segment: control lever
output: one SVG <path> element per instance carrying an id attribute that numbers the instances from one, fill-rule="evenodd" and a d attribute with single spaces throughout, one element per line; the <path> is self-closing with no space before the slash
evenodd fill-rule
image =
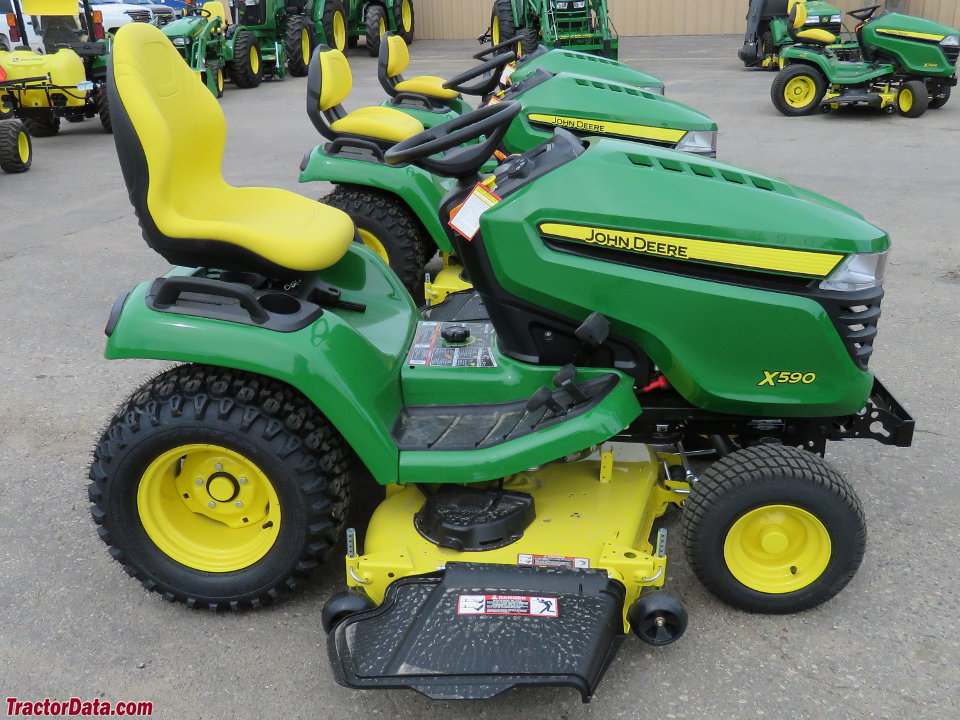
<path id="1" fill-rule="evenodd" d="M 544 387 L 536 391 L 532 397 L 528 400 L 526 407 L 527 412 L 533 412 L 545 406 L 556 416 L 561 416 L 566 414 L 566 410 L 553 396 L 553 391 L 548 388 Z"/>
<path id="2" fill-rule="evenodd" d="M 577 375 L 577 368 L 572 364 L 568 364 L 564 366 L 554 375 L 553 380 L 554 385 L 566 391 L 577 405 L 586 402 L 588 399 L 581 389 L 573 382 Z"/>
<path id="3" fill-rule="evenodd" d="M 586 345 L 592 348 L 598 347 L 607 339 L 610 329 L 609 320 L 599 312 L 592 312 L 574 332 L 576 338 Z"/>

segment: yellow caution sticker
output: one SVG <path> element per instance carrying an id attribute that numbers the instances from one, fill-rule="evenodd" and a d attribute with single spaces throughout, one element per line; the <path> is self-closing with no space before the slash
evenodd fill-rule
<path id="1" fill-rule="evenodd" d="M 826 277 L 845 256 L 841 254 L 818 252 L 742 244 L 725 241 L 669 236 L 598 227 L 546 222 L 538 224 L 542 233 L 556 238 L 652 256 L 687 261 L 693 261 L 819 277 Z"/>
<path id="2" fill-rule="evenodd" d="M 674 143 L 679 142 L 688 131 L 684 130 L 607 121 L 598 119 L 574 117 L 551 114 L 530 113 L 527 117 L 530 122 L 566 128 L 577 132 L 633 138 Z"/>

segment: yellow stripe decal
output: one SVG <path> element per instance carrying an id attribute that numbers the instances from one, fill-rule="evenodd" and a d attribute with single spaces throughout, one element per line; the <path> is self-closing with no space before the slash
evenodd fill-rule
<path id="1" fill-rule="evenodd" d="M 877 34 L 896 36 L 940 42 L 947 37 L 944 35 L 927 33 L 892 29 L 877 29 Z"/>
<path id="2" fill-rule="evenodd" d="M 528 115 L 528 119 L 532 122 L 562 127 L 576 131 L 602 135 L 610 135 L 676 143 L 688 132 L 683 130 L 613 122 L 595 119 L 539 114 L 534 113 Z"/>
<path id="3" fill-rule="evenodd" d="M 827 276 L 843 258 L 843 254 L 827 253 L 749 245 L 713 240 L 707 240 L 633 232 L 616 229 L 546 222 L 539 225 L 540 232 L 554 237 L 653 256 L 737 266 L 747 268 L 822 277 Z"/>

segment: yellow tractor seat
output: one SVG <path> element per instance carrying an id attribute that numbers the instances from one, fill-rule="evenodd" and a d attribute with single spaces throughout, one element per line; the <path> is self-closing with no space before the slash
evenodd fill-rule
<path id="1" fill-rule="evenodd" d="M 347 113 L 340 104 L 349 94 L 352 88 L 352 75 L 347 59 L 341 51 L 320 44 L 312 57 L 308 71 L 307 96 L 307 113 L 317 129 L 323 136 L 331 140 L 354 138 L 371 142 L 384 149 L 424 131 L 422 122 L 399 110 L 383 107 L 364 107 Z"/>
<path id="2" fill-rule="evenodd" d="M 288 191 L 256 187 L 234 187 L 226 183 L 221 173 L 226 134 L 225 120 L 217 100 L 196 77 L 161 30 L 146 23 L 132 23 L 120 28 L 114 39 L 108 77 L 108 91 L 121 170 L 147 243 L 173 264 L 252 272 L 280 279 L 326 268 L 340 261 L 356 236 L 352 220 L 343 212 Z"/>
<path id="3" fill-rule="evenodd" d="M 459 92 L 443 87 L 445 79 L 434 76 L 418 76 L 408 79 L 403 78 L 402 73 L 409 65 L 409 52 L 406 42 L 398 35 L 388 31 L 381 39 L 378 62 L 378 78 L 385 91 L 393 97 L 401 93 L 409 93 L 443 101 L 456 99 L 460 96 Z"/>
<path id="4" fill-rule="evenodd" d="M 225 27 L 232 24 L 232 20 L 223 3 L 221 0 L 209 0 L 202 5 L 202 9 L 206 11 L 210 14 L 210 19 L 219 18 Z"/>
<path id="5" fill-rule="evenodd" d="M 819 28 L 804 29 L 808 14 L 805 2 L 797 1 L 791 5 L 789 13 L 788 27 L 792 37 L 798 42 L 823 46 L 837 43 L 837 36 L 830 32 Z"/>

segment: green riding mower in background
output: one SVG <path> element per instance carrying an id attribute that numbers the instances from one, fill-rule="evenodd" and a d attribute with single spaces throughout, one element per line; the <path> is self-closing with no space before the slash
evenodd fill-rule
<path id="1" fill-rule="evenodd" d="M 780 69 L 780 53 L 783 48 L 797 42 L 796 33 L 826 32 L 839 39 L 843 28 L 841 10 L 832 4 L 815 0 L 750 0 L 743 46 L 738 52 L 739 57 L 746 67 L 758 67 L 775 71 Z M 801 27 L 796 29 L 790 24 L 789 16 L 793 3 L 805 1 L 807 15 Z M 834 40 L 832 51 L 846 59 L 856 59 L 858 48 L 856 43 L 838 43 Z"/>
<path id="2" fill-rule="evenodd" d="M 102 25 L 100 12 L 92 10 L 88 0 L 81 0 L 78 8 L 77 0 L 12 0 L 14 11 L 10 25 L 11 39 L 15 48 L 26 34 L 24 16 L 33 16 L 39 24 L 39 33 L 44 46 L 43 54 L 29 49 L 0 50 L 0 70 L 6 78 L 0 82 L 0 107 L 5 115 L 19 118 L 34 137 L 55 136 L 59 131 L 61 119 L 76 122 L 99 115 L 104 130 L 111 132 L 110 114 L 104 86 L 110 43 Z"/>
<path id="3" fill-rule="evenodd" d="M 522 107 L 502 102 L 400 141 L 384 153 L 387 162 L 454 181 L 437 215 L 459 228 L 448 233 L 489 314 L 483 323 L 460 322 L 448 304 L 421 315 L 388 265 L 356 239 L 347 214 L 283 190 L 231 187 L 220 175 L 226 127 L 219 106 L 155 27 L 134 23 L 119 29 L 110 80 L 120 165 L 146 241 L 177 268 L 118 297 L 107 323 L 107 358 L 156 358 L 177 363 L 132 392 L 101 435 L 90 470 L 92 516 L 113 558 L 148 590 L 193 608 L 244 610 L 281 600 L 326 559 L 346 529 L 346 591 L 333 596 L 320 614 L 335 679 L 354 688 L 408 687 L 435 698 L 486 698 L 516 686 L 569 685 L 589 700 L 629 630 L 654 646 L 676 641 L 687 625 L 687 610 L 664 586 L 671 542 L 656 518 L 680 507 L 682 543 L 692 570 L 710 591 L 729 604 L 752 612 L 787 613 L 817 606 L 840 592 L 857 571 L 865 548 L 864 514 L 853 488 L 822 459 L 827 441 L 859 437 L 902 447 L 911 443 L 913 421 L 867 367 L 875 339 L 889 237 L 849 209 L 778 180 L 670 149 L 556 131 L 550 140 L 503 164 L 485 180 L 479 174 Z M 353 473 L 362 469 L 386 490 L 364 534 L 345 528 Z M 690 432 L 711 436 L 723 456 L 697 476 L 688 464 L 681 437 Z M 635 444 L 630 462 L 611 441 Z M 174 69 L 177 92 L 162 94 Z M 187 202 L 196 189 L 209 203 Z"/>
<path id="4" fill-rule="evenodd" d="M 7 173 L 23 173 L 31 168 L 33 156 L 32 142 L 29 132 L 26 127 L 20 120 L 12 119 L 0 119 L 0 169 Z M 3 71 L 0 67 L 0 82 L 3 77 Z"/>
<path id="5" fill-rule="evenodd" d="M 384 163 L 383 151 L 409 135 L 459 116 L 470 109 L 460 93 L 482 96 L 489 103 L 517 100 L 524 107 L 506 132 L 500 154 L 522 153 L 549 139 L 556 127 L 564 127 L 581 136 L 595 135 L 621 138 L 711 156 L 716 154 L 717 125 L 708 116 L 662 96 L 627 86 L 564 73 L 554 74 L 541 68 L 528 78 L 493 94 L 505 65 L 515 58 L 513 51 L 504 52 L 448 81 L 434 76 L 402 77 L 408 61 L 407 48 L 401 38 L 387 34 L 381 49 L 378 77 L 391 98 L 380 108 L 362 108 L 348 113 L 340 104 L 350 91 L 350 65 L 339 51 L 320 48 L 312 61 L 308 83 L 307 112 L 320 133 L 331 142 L 317 147 L 303 159 L 300 182 L 329 181 L 337 187 L 323 201 L 346 211 L 358 226 L 362 239 L 392 266 L 411 293 L 423 282 L 425 262 L 440 250 L 444 258 L 444 270 L 425 286 L 430 301 L 440 301 L 448 292 L 468 287 L 436 212 L 452 182 L 413 166 L 401 170 Z"/>
<path id="6" fill-rule="evenodd" d="M 929 108 L 941 108 L 949 98 L 951 89 L 956 83 L 956 67 L 960 49 L 960 30 L 925 19 L 889 12 L 878 12 L 881 6 L 876 5 L 849 12 L 859 23 L 856 34 L 862 61 L 843 61 L 831 50 L 832 36 L 806 37 L 781 52 L 785 64 L 770 87 L 773 105 L 784 115 L 806 115 L 819 110 L 825 112 L 847 105 L 861 104 L 910 117 L 919 117 Z M 791 11 L 791 24 L 795 29 L 804 25 L 805 4 L 797 3 Z"/>
<path id="7" fill-rule="evenodd" d="M 519 35 L 522 54 L 532 53 L 541 42 L 551 48 L 564 47 L 601 55 L 614 60 L 618 57 L 618 37 L 608 14 L 607 0 L 495 0 L 492 8 L 490 29 L 482 39 L 489 37 L 494 45 Z"/>

